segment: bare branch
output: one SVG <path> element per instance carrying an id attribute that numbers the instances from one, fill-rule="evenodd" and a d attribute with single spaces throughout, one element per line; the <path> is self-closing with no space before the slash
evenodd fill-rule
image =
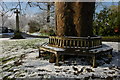
<path id="1" fill-rule="evenodd" d="M 20 0 L 18 0 L 18 2 L 20 10 L 23 10 L 21 8 L 21 4 Z"/>

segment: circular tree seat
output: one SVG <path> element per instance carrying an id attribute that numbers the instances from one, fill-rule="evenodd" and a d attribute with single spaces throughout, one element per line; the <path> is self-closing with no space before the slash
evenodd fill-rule
<path id="1" fill-rule="evenodd" d="M 90 36 L 86 37 L 73 37 L 71 36 L 67 37 L 69 36 L 61 37 L 55 36 L 51 36 L 49 37 L 49 41 L 48 45 L 51 46 L 59 48 L 72 48 L 79 49 L 77 48 L 82 49 L 91 49 L 101 47 L 102 45 L 101 37 L 88 37 Z"/>

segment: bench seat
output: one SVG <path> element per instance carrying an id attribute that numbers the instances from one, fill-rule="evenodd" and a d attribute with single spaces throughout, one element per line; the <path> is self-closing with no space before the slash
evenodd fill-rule
<path id="1" fill-rule="evenodd" d="M 94 49 L 82 50 L 78 48 L 73 47 L 75 48 L 70 47 L 72 48 L 58 48 L 47 45 L 43 45 L 39 47 L 39 54 L 40 56 L 42 53 L 40 51 L 45 51 L 53 53 L 56 55 L 56 64 L 59 65 L 58 62 L 59 64 L 59 55 L 75 55 L 88 56 L 92 57 L 93 61 L 93 62 L 92 66 L 95 67 L 96 65 L 96 56 L 97 56 L 102 53 L 107 52 L 113 53 L 112 52 L 112 48 L 104 44 L 101 46 L 103 47 L 95 48 L 96 49 L 92 48 Z"/>

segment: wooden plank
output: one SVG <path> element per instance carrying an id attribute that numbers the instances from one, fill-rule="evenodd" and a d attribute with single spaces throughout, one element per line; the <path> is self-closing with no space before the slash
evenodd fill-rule
<path id="1" fill-rule="evenodd" d="M 83 42 L 81 39 L 80 46 L 81 48 L 83 45 L 82 46 Z"/>
<path id="2" fill-rule="evenodd" d="M 78 49 L 80 42 L 79 44 L 80 41 L 78 39 L 77 43 L 77 47 Z"/>
<path id="3" fill-rule="evenodd" d="M 58 47 L 60 47 L 60 39 L 58 39 Z"/>
<path id="4" fill-rule="evenodd" d="M 75 44 L 76 41 L 77 40 L 73 40 L 73 46 L 76 47 L 76 44 L 75 46 L 76 43 Z"/>
<path id="5" fill-rule="evenodd" d="M 40 47 L 40 50 L 48 51 L 49 52 L 56 53 L 56 51 L 54 50 L 42 47 Z"/>
<path id="6" fill-rule="evenodd" d="M 72 40 L 68 40 L 70 41 L 70 43 L 69 47 L 72 47 Z"/>
<path id="7" fill-rule="evenodd" d="M 84 44 L 86 50 L 87 45 L 87 41 L 85 39 Z"/>
<path id="8" fill-rule="evenodd" d="M 65 42 L 64 41 L 66 40 L 62 40 L 63 44 L 62 42 L 62 46 L 64 49 Z"/>
<path id="9" fill-rule="evenodd" d="M 55 42 L 53 40 L 55 39 L 51 38 L 51 44 L 55 45 L 53 43 Z"/>
<path id="10" fill-rule="evenodd" d="M 41 55 L 41 49 L 39 47 L 39 56 L 38 56 L 40 59 Z"/>
<path id="11" fill-rule="evenodd" d="M 62 40 L 60 40 L 60 47 L 62 47 Z"/>
<path id="12" fill-rule="evenodd" d="M 50 37 L 49 39 L 49 44 L 51 44 Z"/>
<path id="13" fill-rule="evenodd" d="M 102 45 L 101 44 L 101 38 L 99 37 L 89 37 L 91 38 L 87 37 L 68 37 L 64 36 L 66 37 L 51 36 L 52 37 L 48 37 L 50 38 L 49 43 L 50 44 L 55 47 L 67 48 L 69 45 L 70 49 L 72 47 L 77 47 L 81 48 L 85 47 L 87 50 L 89 48 L 90 50 L 91 47 L 94 48 L 92 47 L 97 48 L 96 46 Z"/>
<path id="14" fill-rule="evenodd" d="M 66 49 L 68 45 L 68 40 L 66 40 Z"/>

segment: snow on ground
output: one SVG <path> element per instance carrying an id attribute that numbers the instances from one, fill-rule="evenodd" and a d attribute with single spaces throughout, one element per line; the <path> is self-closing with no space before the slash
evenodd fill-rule
<path id="1" fill-rule="evenodd" d="M 61 63 L 63 65 L 59 66 L 55 66 L 54 64 L 56 63 L 49 63 L 49 62 L 48 58 L 43 58 L 45 57 L 38 58 L 38 53 L 37 44 L 41 44 L 44 42 L 49 41 L 46 39 L 42 39 L 36 38 L 38 39 L 32 39 L 14 40 L 1 40 L 0 44 L 3 46 L 1 46 L 2 50 L 2 53 L 0 53 L 0 61 L 2 58 L 3 62 L 1 66 L 0 66 L 2 70 L 0 70 L 0 77 L 3 78 L 1 77 L 14 78 L 49 78 L 53 79 L 58 78 L 67 78 L 74 79 L 72 78 L 89 79 L 95 80 L 98 79 L 103 79 L 107 78 L 109 80 L 114 78 L 114 80 L 116 80 L 120 78 L 120 54 L 118 51 L 120 50 L 118 46 L 119 43 L 117 42 L 103 42 L 103 44 L 106 44 L 112 47 L 113 47 L 113 54 L 112 59 L 110 63 L 104 62 L 104 60 L 101 61 L 105 63 L 101 65 L 96 68 L 92 68 L 90 65 L 84 58 L 80 57 L 76 57 L 65 60 L 64 63 L 65 64 Z M 9 61 L 5 62 L 7 58 Z M 15 60 L 11 60 L 11 57 L 12 59 L 14 59 Z M 15 56 L 19 56 L 17 58 Z M 16 58 L 13 58 L 12 57 L 14 57 Z M 8 59 L 10 58 L 10 60 Z M 8 66 L 9 65 L 11 66 Z"/>

